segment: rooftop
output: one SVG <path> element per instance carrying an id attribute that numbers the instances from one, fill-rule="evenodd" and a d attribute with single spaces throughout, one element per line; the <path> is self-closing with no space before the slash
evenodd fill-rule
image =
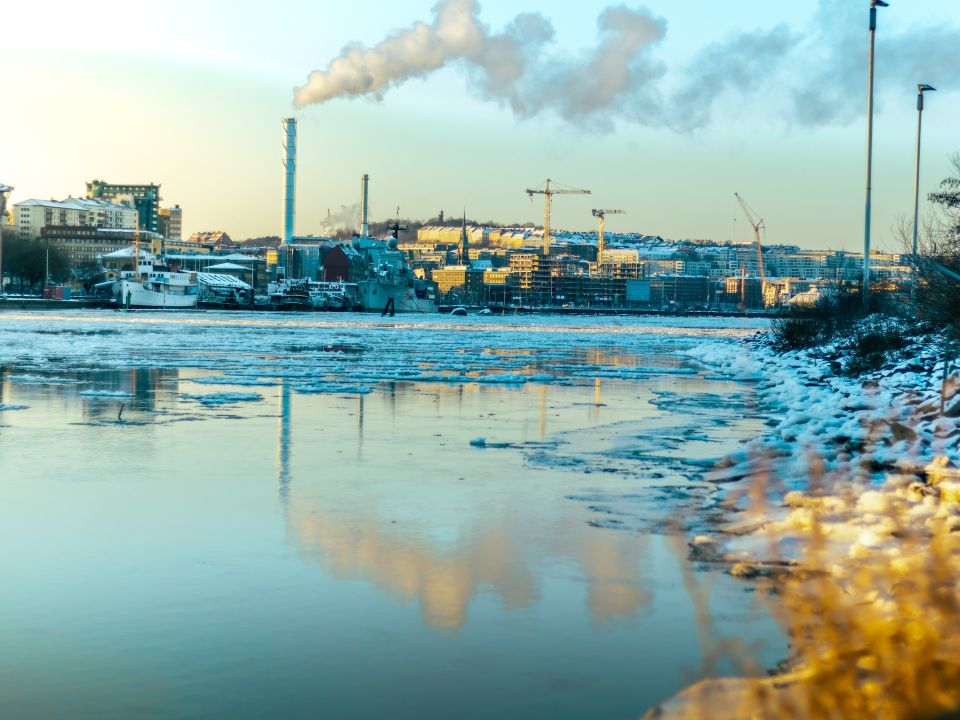
<path id="1" fill-rule="evenodd" d="M 98 210 L 129 211 L 135 210 L 129 206 L 97 199 L 77 198 L 69 198 L 61 201 L 54 200 L 30 199 L 15 203 L 13 207 L 46 207 L 56 209 L 71 210 L 94 211 Z"/>

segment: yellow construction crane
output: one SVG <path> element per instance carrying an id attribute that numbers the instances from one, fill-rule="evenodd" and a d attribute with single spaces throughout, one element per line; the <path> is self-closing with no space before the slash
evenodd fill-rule
<path id="1" fill-rule="evenodd" d="M 756 220 L 750 208 L 740 195 L 735 192 L 735 196 L 739 203 L 755 234 L 755 242 L 757 257 L 758 273 L 761 283 L 761 298 L 764 298 L 766 282 L 764 266 L 763 261 L 760 229 L 765 228 L 763 219 Z"/>
<path id="2" fill-rule="evenodd" d="M 587 190 L 565 187 L 555 188 L 551 186 L 552 180 L 548 178 L 544 187 L 533 189 L 529 188 L 525 190 L 532 200 L 534 195 L 541 194 L 544 196 L 544 219 L 543 242 L 543 251 L 544 255 L 548 255 L 550 246 L 551 236 L 550 224 L 552 199 L 553 195 L 564 194 L 591 194 L 591 191 Z"/>
<path id="3" fill-rule="evenodd" d="M 598 231 L 597 256 L 597 261 L 598 267 L 603 261 L 603 257 L 605 246 L 605 238 L 604 234 L 605 224 L 605 216 L 608 214 L 625 214 L 624 210 L 604 209 L 592 209 L 592 215 L 599 219 Z"/>

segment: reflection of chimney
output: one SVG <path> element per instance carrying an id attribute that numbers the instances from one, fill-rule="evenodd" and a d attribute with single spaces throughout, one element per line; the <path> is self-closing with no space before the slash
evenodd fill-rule
<path id="1" fill-rule="evenodd" d="M 297 120 L 293 118 L 287 118 L 283 120 L 284 136 L 284 159 L 285 177 L 283 211 L 283 226 L 282 243 L 286 245 L 292 242 L 294 234 L 296 162 L 296 140 Z"/>
<path id="2" fill-rule="evenodd" d="M 366 237 L 369 235 L 368 216 L 368 203 L 369 175 L 363 173 L 361 183 L 361 195 L 360 218 L 361 225 L 360 230 L 361 237 Z"/>

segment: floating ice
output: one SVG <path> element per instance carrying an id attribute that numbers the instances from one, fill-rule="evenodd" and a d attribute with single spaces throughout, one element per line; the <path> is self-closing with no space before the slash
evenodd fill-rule
<path id="1" fill-rule="evenodd" d="M 324 384 L 295 385 L 294 390 L 299 393 L 304 394 L 366 394 L 371 393 L 373 389 L 371 387 L 358 385 L 349 385 L 333 383 L 328 383 Z"/>
<path id="2" fill-rule="evenodd" d="M 208 407 L 214 407 L 234 404 L 245 402 L 259 401 L 263 399 L 261 395 L 257 393 L 235 393 L 223 392 L 221 393 L 213 393 L 201 395 L 182 394 L 183 399 L 194 401 Z"/>

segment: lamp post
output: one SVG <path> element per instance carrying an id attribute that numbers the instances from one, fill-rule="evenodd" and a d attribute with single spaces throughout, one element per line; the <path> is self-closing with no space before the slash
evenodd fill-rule
<path id="1" fill-rule="evenodd" d="M 918 114 L 915 177 L 915 194 L 912 248 L 912 270 L 914 290 L 917 282 L 918 234 L 919 188 L 922 116 L 925 91 L 937 91 L 934 87 L 927 84 L 919 83 L 918 87 L 917 108 Z"/>
<path id="2" fill-rule="evenodd" d="M 0 183 L 0 294 L 4 293 L 3 272 L 2 262 L 3 250 L 3 226 L 6 216 L 6 206 L 8 196 L 14 188 Z"/>
<path id="3" fill-rule="evenodd" d="M 865 228 L 862 293 L 865 308 L 869 305 L 870 262 L 871 204 L 872 157 L 873 115 L 874 73 L 875 37 L 876 25 L 876 7 L 887 7 L 888 3 L 884 0 L 870 0 L 869 29 L 868 95 L 867 102 L 867 151 L 866 174 Z"/>

